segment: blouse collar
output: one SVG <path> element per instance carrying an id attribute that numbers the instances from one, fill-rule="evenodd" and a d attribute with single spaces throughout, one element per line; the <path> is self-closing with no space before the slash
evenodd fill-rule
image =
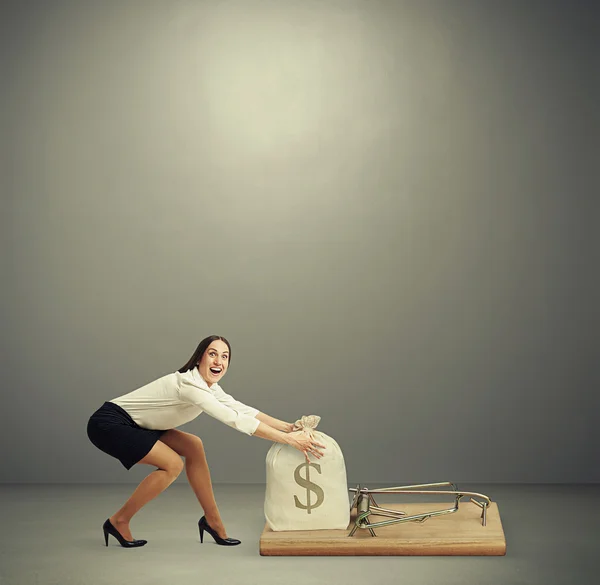
<path id="1" fill-rule="evenodd" d="M 214 383 L 211 388 L 201 375 L 199 371 L 197 366 L 191 370 L 192 376 L 197 385 L 204 389 L 209 391 L 213 391 L 219 388 L 218 383 Z"/>

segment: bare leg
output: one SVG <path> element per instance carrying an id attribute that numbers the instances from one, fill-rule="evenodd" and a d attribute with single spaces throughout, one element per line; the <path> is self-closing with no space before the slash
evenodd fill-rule
<path id="1" fill-rule="evenodd" d="M 179 455 L 161 441 L 157 441 L 152 449 L 139 463 L 148 464 L 159 468 L 150 473 L 139 485 L 127 501 L 114 515 L 110 517 L 110 521 L 125 539 L 133 540 L 129 526 L 132 517 L 146 504 L 162 492 L 176 479 L 183 469 L 183 463 Z"/>
<path id="2" fill-rule="evenodd" d="M 173 429 L 164 434 L 161 439 L 175 451 L 185 457 L 185 469 L 188 480 L 204 512 L 207 522 L 217 533 L 222 538 L 227 538 L 227 534 L 220 515 L 214 495 L 209 468 L 203 444 L 200 438 L 194 435 Z"/>
<path id="3" fill-rule="evenodd" d="M 185 458 L 185 469 L 188 480 L 198 500 L 204 511 L 208 524 L 223 538 L 227 538 L 227 534 L 220 515 L 213 491 L 210 473 L 204 451 L 203 449 L 202 452 Z"/>

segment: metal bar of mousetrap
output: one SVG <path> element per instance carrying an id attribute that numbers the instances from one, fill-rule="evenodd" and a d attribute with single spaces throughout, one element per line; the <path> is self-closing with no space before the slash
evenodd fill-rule
<path id="1" fill-rule="evenodd" d="M 361 488 L 360 483 L 355 489 L 350 488 L 355 494 L 351 508 L 351 511 L 356 504 L 357 512 L 356 522 L 348 536 L 352 536 L 358 528 L 370 530 L 372 536 L 375 536 L 373 528 L 404 522 L 414 521 L 423 522 L 431 517 L 449 514 L 458 511 L 460 500 L 464 497 L 469 497 L 472 502 L 482 509 L 482 525 L 487 526 L 487 508 L 491 503 L 491 499 L 483 494 L 458 490 L 457 486 L 450 482 L 437 482 L 439 483 L 421 484 L 375 489 Z M 385 494 L 438 495 L 453 495 L 455 500 L 454 507 L 407 516 L 405 512 L 385 508 L 378 506 L 372 494 Z M 375 516 L 381 516 L 393 518 L 393 520 L 387 520 L 371 523 L 367 517 L 371 514 Z M 451 487 L 452 491 L 430 489 L 430 488 Z M 474 498 L 482 498 L 482 503 Z"/>

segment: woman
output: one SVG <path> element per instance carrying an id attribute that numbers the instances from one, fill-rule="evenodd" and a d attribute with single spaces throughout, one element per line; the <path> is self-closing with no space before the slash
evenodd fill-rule
<path id="1" fill-rule="evenodd" d="M 127 470 L 136 464 L 147 464 L 157 468 L 142 481 L 124 505 L 104 522 L 103 529 L 106 546 L 110 534 L 124 547 L 138 547 L 146 544 L 147 540 L 133 540 L 129 525 L 134 514 L 169 486 L 185 468 L 188 480 L 205 513 L 198 523 L 201 543 L 206 530 L 219 545 L 238 545 L 240 541 L 227 536 L 214 496 L 205 452 L 200 438 L 175 428 L 197 417 L 203 411 L 241 432 L 280 443 L 286 443 L 303 452 L 308 461 L 309 453 L 320 459 L 324 446 L 300 431 L 294 431 L 294 425 L 274 418 L 240 402 L 224 392 L 218 384 L 227 371 L 231 358 L 231 346 L 224 337 L 210 336 L 202 340 L 188 362 L 176 372 L 162 377 L 134 391 L 104 403 L 90 418 L 87 427 L 88 436 L 95 447 L 120 460 Z"/>

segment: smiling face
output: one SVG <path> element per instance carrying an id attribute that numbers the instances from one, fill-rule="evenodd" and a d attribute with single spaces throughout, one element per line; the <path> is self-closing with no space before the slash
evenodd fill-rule
<path id="1" fill-rule="evenodd" d="M 198 369 L 200 374 L 210 387 L 221 379 L 227 370 L 229 358 L 229 349 L 226 343 L 220 340 L 215 340 L 207 348 L 198 365 Z"/>

